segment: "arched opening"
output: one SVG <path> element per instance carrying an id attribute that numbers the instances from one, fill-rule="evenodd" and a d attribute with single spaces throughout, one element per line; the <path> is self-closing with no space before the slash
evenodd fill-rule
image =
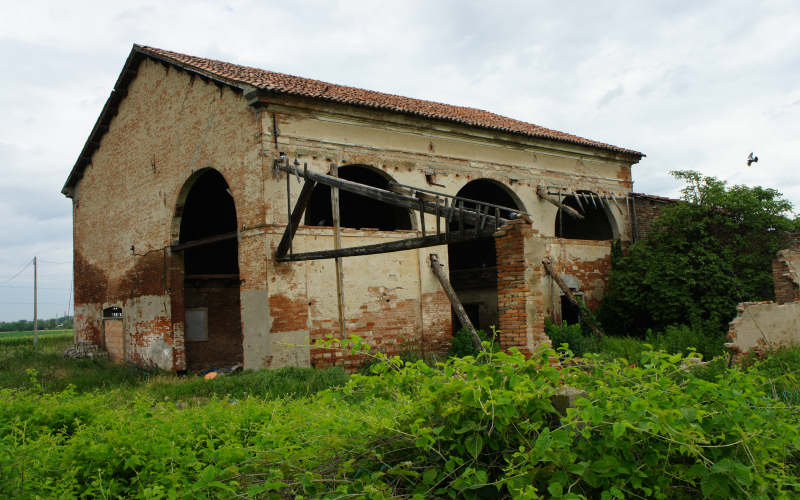
<path id="1" fill-rule="evenodd" d="M 499 317 L 497 301 L 497 261 L 494 237 L 488 237 L 466 242 L 448 244 L 450 281 L 475 327 L 488 332 L 491 326 L 497 326 Z M 513 218 L 512 211 L 524 211 L 524 207 L 509 188 L 499 182 L 489 179 L 478 179 L 468 183 L 457 192 L 458 197 L 505 207 L 509 210 L 501 210 L 500 216 L 504 218 Z M 449 231 L 459 231 L 458 223 L 454 219 L 449 226 Z M 453 321 L 455 332 L 462 326 L 454 314 Z M 476 204 L 465 202 L 465 208 L 475 208 Z M 473 229 L 467 224 L 466 231 Z"/>
<path id="2" fill-rule="evenodd" d="M 599 197 L 589 191 L 576 191 L 576 194 L 565 197 L 562 203 L 576 210 L 584 216 L 583 221 L 564 213 L 560 208 L 555 220 L 555 235 L 559 238 L 593 240 L 610 240 L 614 238 L 612 226 L 607 211 Z M 576 195 L 580 198 L 580 202 L 576 199 Z"/>
<path id="3" fill-rule="evenodd" d="M 340 190 L 339 194 L 340 212 L 340 226 L 349 228 L 362 229 L 370 228 L 388 231 L 412 229 L 411 215 L 408 210 L 388 204 L 350 192 Z M 325 185 L 317 185 L 312 193 L 305 215 L 305 224 L 311 226 L 333 226 L 330 187 Z M 391 179 L 383 173 L 371 167 L 362 165 L 347 165 L 339 167 L 338 174 L 340 178 L 383 189 L 388 189 Z"/>
<path id="4" fill-rule="evenodd" d="M 184 323 L 186 358 L 187 370 L 200 371 L 214 367 L 220 368 L 241 363 L 243 358 L 240 306 L 240 287 L 238 257 L 238 243 L 235 237 L 188 248 L 182 251 Z M 237 232 L 236 208 L 232 194 L 226 181 L 220 173 L 212 169 L 204 169 L 193 176 L 184 188 L 184 204 L 175 212 L 180 215 L 179 230 L 179 243 L 186 243 Z"/>

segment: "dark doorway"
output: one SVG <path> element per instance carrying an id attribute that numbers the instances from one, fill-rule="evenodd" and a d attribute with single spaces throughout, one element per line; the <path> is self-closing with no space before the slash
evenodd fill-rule
<path id="1" fill-rule="evenodd" d="M 240 310 L 240 287 L 238 257 L 238 241 L 234 238 L 183 250 L 185 329 L 185 341 L 187 370 L 200 371 L 214 367 L 221 368 L 243 362 L 242 334 Z M 235 232 L 237 228 L 236 208 L 232 194 L 227 183 L 220 173 L 208 168 L 197 175 L 184 202 L 181 219 L 179 241 L 183 243 Z"/>
<path id="2" fill-rule="evenodd" d="M 359 229 L 377 229 L 387 231 L 412 229 L 411 216 L 408 210 L 350 192 L 339 190 L 340 212 L 340 227 Z M 311 226 L 333 226 L 329 185 L 317 185 L 314 189 L 305 214 L 305 224 Z M 340 178 L 383 189 L 389 189 L 390 179 L 383 173 L 369 166 L 355 165 L 345 165 L 338 168 L 338 174 Z"/>
<path id="3" fill-rule="evenodd" d="M 569 239 L 600 240 L 613 240 L 613 234 L 612 227 L 605 209 L 597 196 L 588 191 L 577 191 L 577 195 L 582 195 L 580 204 L 573 194 L 563 199 L 563 204 L 575 209 L 583 215 L 584 219 L 580 220 L 567 214 L 559 208 L 555 222 L 555 233 L 557 237 Z"/>
<path id="4" fill-rule="evenodd" d="M 580 309 L 577 305 L 570 301 L 566 295 L 561 295 L 561 321 L 571 325 L 580 323 Z"/>
<path id="5" fill-rule="evenodd" d="M 489 333 L 491 326 L 498 326 L 499 317 L 497 295 L 497 263 L 494 237 L 489 237 L 467 242 L 448 245 L 448 249 L 450 280 L 462 304 L 470 304 L 473 313 L 470 317 L 476 317 L 477 321 L 474 326 Z M 505 186 L 496 181 L 488 179 L 478 179 L 468 183 L 457 193 L 458 197 L 501 206 L 509 208 L 499 213 L 502 218 L 515 218 L 512 212 L 524 210 Z M 452 221 L 449 231 L 459 231 L 458 222 Z M 467 208 L 475 208 L 477 204 L 468 202 L 463 205 Z M 457 328 L 460 324 L 454 314 L 453 323 Z M 467 225 L 467 231 L 474 229 Z"/>

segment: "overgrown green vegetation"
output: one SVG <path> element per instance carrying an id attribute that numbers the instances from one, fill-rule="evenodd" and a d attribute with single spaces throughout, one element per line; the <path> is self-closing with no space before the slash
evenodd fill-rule
<path id="1" fill-rule="evenodd" d="M 570 351 L 577 356 L 582 356 L 588 353 L 595 353 L 607 359 L 622 358 L 635 363 L 640 360 L 643 352 L 650 350 L 660 350 L 672 354 L 679 353 L 685 355 L 697 353 L 707 360 L 726 354 L 722 340 L 716 335 L 706 335 L 703 331 L 698 332 L 685 325 L 670 325 L 663 332 L 655 333 L 649 330 L 645 333 L 644 338 L 609 335 L 598 337 L 579 324 L 570 325 L 566 324 L 558 325 L 547 319 L 544 330 L 555 347 L 568 344 Z"/>
<path id="2" fill-rule="evenodd" d="M 0 390 L 0 497 L 52 496 L 217 498 L 238 495 L 251 498 L 434 497 L 487 498 L 638 498 L 793 498 L 800 494 L 800 424 L 797 409 L 783 394 L 798 390 L 799 349 L 762 361 L 753 360 L 741 368 L 721 369 L 711 376 L 685 368 L 681 354 L 643 353 L 635 367 L 627 361 L 565 357 L 562 368 L 550 367 L 551 350 L 529 361 L 517 354 L 489 353 L 456 358 L 435 365 L 382 358 L 372 365 L 370 376 L 354 375 L 344 386 L 302 396 L 210 393 L 205 398 L 175 400 L 158 389 L 158 377 L 127 386 L 80 393 L 70 388 L 57 392 L 44 392 L 36 375 L 23 387 Z M 563 417 L 554 410 L 550 397 L 564 385 L 585 389 L 587 396 Z M 189 393 L 203 384 L 198 381 L 172 381 L 176 385 L 187 384 Z M 227 377 L 231 381 L 239 377 L 269 377 L 259 372 Z M 365 348 L 356 338 L 352 347 Z"/>
<path id="3" fill-rule="evenodd" d="M 787 231 L 796 227 L 796 222 L 789 218 L 792 206 L 778 191 L 761 187 L 727 186 L 724 181 L 692 171 L 679 171 L 672 174 L 687 184 L 683 191 L 683 202 L 665 207 L 647 238 L 630 246 L 626 256 L 614 255 L 607 293 L 597 314 L 607 333 L 644 337 L 647 331 L 663 332 L 670 337 L 679 337 L 679 332 L 664 332 L 670 325 L 687 325 L 697 339 L 710 339 L 721 342 L 728 323 L 735 315 L 736 305 L 742 301 L 770 300 L 774 297 L 771 262 Z"/>

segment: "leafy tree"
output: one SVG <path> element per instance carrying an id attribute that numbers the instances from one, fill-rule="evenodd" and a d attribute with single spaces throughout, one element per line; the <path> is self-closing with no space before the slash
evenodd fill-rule
<path id="1" fill-rule="evenodd" d="M 734 317 L 738 302 L 774 299 L 771 260 L 781 247 L 787 231 L 796 228 L 796 222 L 790 219 L 792 205 L 777 190 L 739 185 L 727 186 L 724 181 L 692 171 L 674 171 L 673 175 L 687 184 L 682 191 L 682 201 L 664 208 L 647 238 L 630 246 L 626 256 L 615 258 L 607 292 L 597 315 L 608 333 L 644 335 L 648 328 L 660 331 L 673 324 L 692 325 L 695 330 L 720 333 L 727 330 L 727 323 Z"/>

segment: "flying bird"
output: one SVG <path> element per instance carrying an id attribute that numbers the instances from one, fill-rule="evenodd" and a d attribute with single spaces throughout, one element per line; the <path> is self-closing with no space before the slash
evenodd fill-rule
<path id="1" fill-rule="evenodd" d="M 751 152 L 746 160 L 748 168 L 752 163 L 757 162 L 758 162 L 758 157 L 753 155 L 755 154 L 752 152 Z"/>

